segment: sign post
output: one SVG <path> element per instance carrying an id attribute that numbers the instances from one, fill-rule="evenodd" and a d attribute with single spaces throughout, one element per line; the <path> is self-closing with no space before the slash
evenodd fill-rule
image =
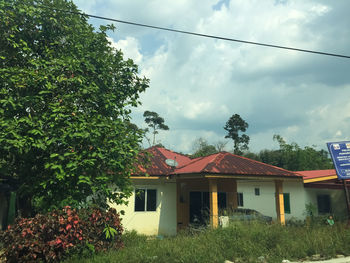
<path id="1" fill-rule="evenodd" d="M 345 194 L 346 201 L 347 205 L 348 213 L 348 223 L 350 226 L 350 205 L 349 194 L 346 181 L 347 180 L 343 179 L 343 183 Z"/>
<path id="2" fill-rule="evenodd" d="M 332 160 L 337 173 L 338 179 L 343 180 L 343 184 L 348 213 L 348 225 L 350 225 L 350 206 L 349 193 L 346 180 L 350 178 L 350 141 L 344 141 L 342 142 L 333 142 L 327 143 L 327 146 L 329 151 L 331 155 Z"/>

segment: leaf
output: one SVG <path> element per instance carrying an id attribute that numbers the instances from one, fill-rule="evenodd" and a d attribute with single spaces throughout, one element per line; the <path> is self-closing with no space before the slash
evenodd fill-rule
<path id="1" fill-rule="evenodd" d="M 120 191 L 125 192 L 126 196 L 131 193 L 127 169 L 122 167 L 130 167 L 134 164 L 142 135 L 130 125 L 130 106 L 137 105 L 139 96 L 148 86 L 149 80 L 139 77 L 137 67 L 132 60 L 125 61 L 119 52 L 114 52 L 108 43 L 105 31 L 112 27 L 104 27 L 102 32 L 97 32 L 88 22 L 86 17 L 74 14 L 67 16 L 61 12 L 39 9 L 29 0 L 0 0 L 0 35 L 5 37 L 0 54 L 1 65 L 0 69 L 0 115 L 1 125 L 0 140 L 1 144 L 0 167 L 6 166 L 2 175 L 11 178 L 18 185 L 28 190 L 21 193 L 23 200 L 30 196 L 41 201 L 35 202 L 37 210 L 48 210 L 53 206 L 59 207 L 63 204 L 83 202 L 93 192 L 103 193 L 95 202 L 104 207 L 106 198 L 117 199 L 111 191 L 105 191 L 106 185 L 117 183 Z M 73 3 L 61 0 L 51 2 L 51 8 L 55 8 L 76 11 L 76 7 Z M 113 171 L 115 175 L 105 177 L 106 171 Z"/>

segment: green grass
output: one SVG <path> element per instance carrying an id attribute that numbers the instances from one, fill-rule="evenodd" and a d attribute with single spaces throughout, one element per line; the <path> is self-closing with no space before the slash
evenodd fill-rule
<path id="1" fill-rule="evenodd" d="M 175 237 L 168 237 L 161 240 L 155 238 L 151 239 L 148 237 L 131 232 L 124 235 L 125 248 L 117 251 L 112 250 L 108 252 L 98 254 L 88 259 L 72 258 L 65 262 L 69 263 L 82 262 L 130 262 L 134 263 L 141 262 L 222 262 L 226 259 L 236 262 L 257 262 L 258 257 L 264 256 L 267 262 L 280 262 L 284 259 L 295 260 L 301 259 L 316 254 L 320 254 L 328 258 L 333 257 L 337 254 L 350 255 L 350 230 L 345 228 L 345 225 L 339 223 L 333 226 L 320 225 L 311 227 L 303 226 L 289 226 L 283 227 L 279 225 L 268 225 L 260 223 L 234 223 L 227 228 L 212 230 L 210 229 L 194 234 L 189 231 L 180 233 Z"/>

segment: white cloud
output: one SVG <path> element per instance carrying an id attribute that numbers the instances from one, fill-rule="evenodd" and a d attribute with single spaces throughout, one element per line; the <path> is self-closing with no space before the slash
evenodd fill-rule
<path id="1" fill-rule="evenodd" d="M 127 37 L 126 39 L 115 42 L 112 38 L 108 37 L 108 39 L 111 43 L 111 46 L 117 50 L 121 50 L 123 52 L 124 58 L 125 59 L 131 58 L 136 64 L 138 64 L 142 63 L 143 56 L 140 52 L 140 46 L 138 40 L 132 37 Z"/>
<path id="2" fill-rule="evenodd" d="M 348 76 L 350 68 L 348 60 L 343 59 L 256 46 L 234 42 L 223 41 L 117 24 L 116 33 L 110 35 L 114 40 L 113 45 L 122 50 L 125 57 L 133 59 L 139 66 L 140 74 L 150 78 L 150 88 L 140 97 L 143 105 L 135 110 L 134 118 L 138 125 L 142 126 L 142 114 L 145 109 L 158 112 L 170 127 L 170 131 L 161 133 L 159 137 L 164 145 L 175 150 L 185 152 L 191 151 L 193 141 L 199 137 L 204 137 L 213 143 L 218 140 L 223 140 L 225 133 L 223 126 L 232 114 L 238 113 L 251 124 L 247 132 L 251 137 L 250 147 L 254 151 L 277 146 L 272 140 L 273 134 L 279 134 L 289 141 L 294 141 L 302 145 L 317 145 L 324 148 L 326 140 L 345 139 L 350 132 L 350 117 L 350 82 Z M 158 0 L 133 2 L 117 1 L 96 1 L 86 3 L 81 1 L 77 4 L 83 9 L 92 13 L 132 21 L 226 37 L 301 48 L 342 53 L 346 53 L 350 44 L 350 24 L 346 9 L 347 1 L 341 0 L 334 2 L 310 0 L 306 1 L 298 0 L 288 1 L 278 4 L 273 0 L 268 1 L 248 0 L 232 0 L 220 6 L 218 10 L 212 9 L 219 1 L 204 0 L 199 6 L 198 1 L 164 1 Z"/>
<path id="3" fill-rule="evenodd" d="M 208 113 L 212 107 L 212 103 L 210 102 L 200 102 L 196 103 L 195 101 L 190 101 L 192 102 L 188 104 L 185 110 L 184 115 L 187 118 L 191 119 L 195 119 L 199 117 L 200 116 L 202 117 L 208 114 Z"/>
<path id="4" fill-rule="evenodd" d="M 316 13 L 318 15 L 323 15 L 330 11 L 332 9 L 328 6 L 320 4 L 317 4 L 311 7 L 311 9 L 312 13 Z"/>

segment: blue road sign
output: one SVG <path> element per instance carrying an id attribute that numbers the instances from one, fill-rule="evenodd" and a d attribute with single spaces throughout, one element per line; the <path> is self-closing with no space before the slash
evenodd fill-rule
<path id="1" fill-rule="evenodd" d="M 341 142 L 333 142 L 327 143 L 327 146 L 330 153 L 339 179 L 350 179 L 350 141 L 345 141 Z"/>

